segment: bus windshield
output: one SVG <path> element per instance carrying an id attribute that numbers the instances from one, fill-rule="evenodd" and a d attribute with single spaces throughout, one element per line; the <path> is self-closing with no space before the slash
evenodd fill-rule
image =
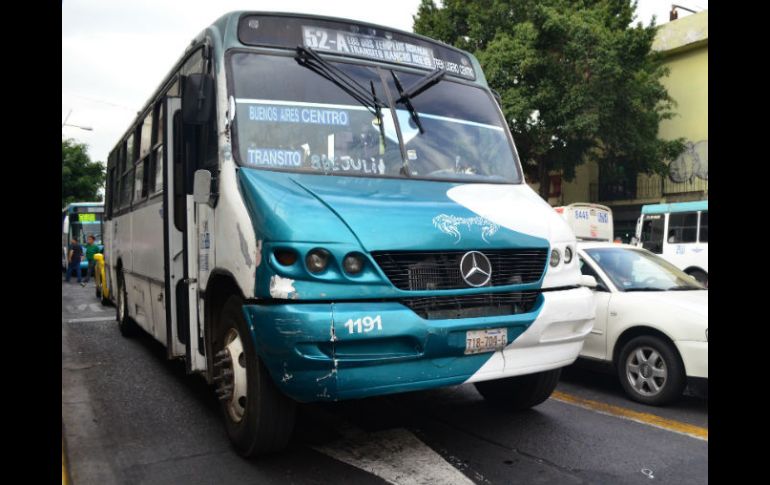
<path id="1" fill-rule="evenodd" d="M 90 234 L 94 236 L 96 244 L 102 244 L 102 214 L 92 214 L 96 217 L 94 221 L 85 221 L 81 222 L 76 220 L 72 222 L 70 226 L 71 238 L 73 238 L 83 245 L 87 244 L 87 238 Z"/>
<path id="2" fill-rule="evenodd" d="M 417 114 L 411 113 L 407 101 L 400 101 L 396 77 L 405 91 L 425 77 L 425 73 L 336 62 L 331 62 L 386 105 L 381 112 L 384 127 L 380 126 L 374 110 L 316 72 L 301 65 L 292 57 L 236 52 L 229 57 L 236 108 L 234 148 L 238 162 L 246 167 L 335 175 L 350 175 L 372 177 L 403 177 L 470 182 L 522 183 L 514 149 L 503 120 L 491 95 L 479 87 L 451 80 L 447 76 L 418 95 L 408 99 Z M 397 123 L 393 119 L 391 108 L 395 108 Z M 415 122 L 415 117 L 422 124 L 422 132 Z M 399 127 L 403 146 L 399 142 Z"/>

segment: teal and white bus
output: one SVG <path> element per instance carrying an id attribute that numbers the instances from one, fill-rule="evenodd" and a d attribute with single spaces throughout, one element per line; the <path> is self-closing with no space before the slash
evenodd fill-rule
<path id="1" fill-rule="evenodd" d="M 62 269 L 66 272 L 68 250 L 70 242 L 74 237 L 84 247 L 87 242 L 87 237 L 90 233 L 94 235 L 96 244 L 101 245 L 102 241 L 103 216 L 104 212 L 104 203 L 100 202 L 75 202 L 67 205 L 62 211 Z M 81 262 L 81 270 L 85 276 L 88 266 L 85 257 L 85 251 L 83 251 L 83 256 Z"/>
<path id="2" fill-rule="evenodd" d="M 291 14 L 236 12 L 224 15 L 198 35 L 158 87 L 108 157 L 105 235 L 108 278 L 121 332 L 129 336 L 140 327 L 166 346 L 168 358 L 184 358 L 188 372 L 200 373 L 217 389 L 229 437 L 240 454 L 248 456 L 285 447 L 293 427 L 296 402 L 331 401 L 471 383 L 488 399 L 505 403 L 511 408 L 528 408 L 546 400 L 557 383 L 561 368 L 574 362 L 594 321 L 592 292 L 581 286 L 573 233 L 559 215 L 525 183 L 514 142 L 477 60 L 471 54 L 415 34 L 350 20 Z"/>
<path id="3" fill-rule="evenodd" d="M 636 232 L 637 245 L 661 256 L 708 287 L 708 200 L 699 201 L 662 204 L 645 205 L 638 220 Z"/>

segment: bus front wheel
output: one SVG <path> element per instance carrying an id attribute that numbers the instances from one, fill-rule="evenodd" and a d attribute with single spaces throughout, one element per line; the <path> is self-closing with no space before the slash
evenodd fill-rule
<path id="1" fill-rule="evenodd" d="M 537 373 L 494 380 L 478 382 L 474 384 L 479 393 L 490 403 L 501 406 L 511 410 L 525 410 L 544 402 L 551 395 L 559 380 L 561 368 Z"/>
<path id="2" fill-rule="evenodd" d="M 257 356 L 251 336 L 242 312 L 243 300 L 237 296 L 232 296 L 226 302 L 221 313 L 214 345 L 214 380 L 224 416 L 227 433 L 236 451 L 244 457 L 251 457 L 284 449 L 288 443 L 294 426 L 296 403 L 281 393 L 272 380 L 267 370 Z"/>

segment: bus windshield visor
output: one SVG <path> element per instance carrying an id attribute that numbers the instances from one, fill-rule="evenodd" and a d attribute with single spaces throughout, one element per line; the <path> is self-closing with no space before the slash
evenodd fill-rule
<path id="1" fill-rule="evenodd" d="M 521 183 L 521 178 L 512 142 L 492 96 L 479 87 L 444 78 L 408 100 L 413 110 L 400 97 L 395 78 L 406 90 L 423 80 L 426 72 L 397 70 L 378 68 L 356 64 L 333 62 L 335 66 L 359 86 L 365 87 L 369 97 L 351 95 L 350 91 L 299 63 L 292 57 L 234 53 L 230 59 L 235 105 L 234 146 L 238 163 L 248 167 L 332 175 L 348 175 L 372 177 L 401 177 L 468 182 Z M 380 112 L 382 127 L 376 113 L 374 98 L 385 105 Z M 415 112 L 422 127 L 422 132 L 415 123 Z M 397 123 L 393 118 L 391 108 L 395 108 Z"/>

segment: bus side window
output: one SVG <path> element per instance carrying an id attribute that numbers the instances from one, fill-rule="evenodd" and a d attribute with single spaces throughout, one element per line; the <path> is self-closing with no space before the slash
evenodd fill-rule
<path id="1" fill-rule="evenodd" d="M 160 102 L 156 104 L 154 111 L 154 128 L 152 138 L 152 142 L 153 152 L 152 156 L 150 181 L 151 185 L 151 193 L 155 194 L 163 191 L 163 150 L 165 123 L 163 104 Z"/>
<path id="2" fill-rule="evenodd" d="M 144 167 L 145 169 L 143 162 L 136 165 L 135 177 L 134 190 L 134 195 L 133 199 L 135 202 L 141 200 L 146 192 L 143 182 L 144 182 Z"/>
<path id="3" fill-rule="evenodd" d="M 645 249 L 657 254 L 661 254 L 663 250 L 663 241 L 664 219 L 662 215 L 654 218 L 648 218 L 643 221 L 641 236 L 642 246 Z"/>
<path id="4" fill-rule="evenodd" d="M 696 242 L 697 228 L 697 212 L 689 212 L 687 213 L 673 213 L 669 214 L 669 237 L 673 236 L 675 240 L 668 242 L 683 243 L 692 243 Z"/>
<path id="5" fill-rule="evenodd" d="M 700 215 L 700 229 L 699 242 L 708 242 L 708 211 L 703 211 Z"/>

